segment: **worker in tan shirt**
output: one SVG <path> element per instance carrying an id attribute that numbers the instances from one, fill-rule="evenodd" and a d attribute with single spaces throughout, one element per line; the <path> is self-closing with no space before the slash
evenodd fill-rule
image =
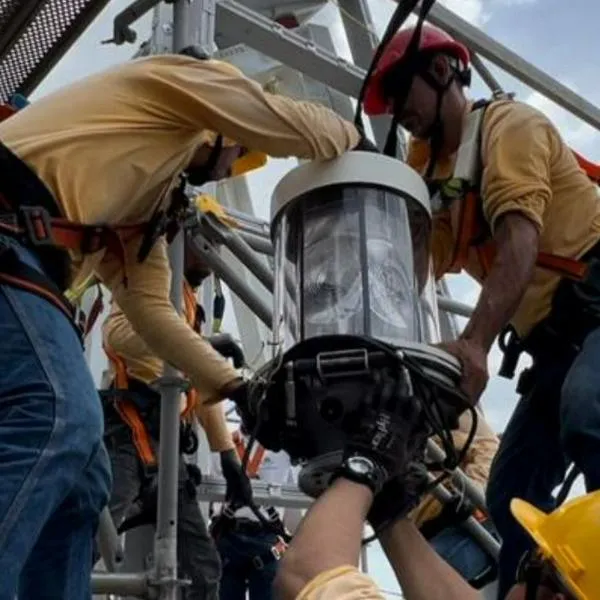
<path id="1" fill-rule="evenodd" d="M 0 313 L 2 322 L 3 376 L 0 381 L 1 432 L 0 437 L 0 573 L 0 597 L 13 598 L 18 586 L 20 598 L 89 597 L 92 541 L 99 514 L 109 497 L 110 470 L 103 442 L 102 409 L 75 330 L 70 321 L 70 308 L 61 295 L 73 274 L 75 284 L 94 272 L 109 289 L 131 325 L 156 356 L 186 373 L 203 402 L 213 403 L 245 391 L 237 371 L 179 318 L 169 299 L 170 272 L 161 210 L 167 210 L 169 218 L 179 216 L 181 174 L 186 172 L 196 184 L 226 176 L 244 149 L 260 151 L 277 158 L 330 159 L 359 146 L 362 138 L 354 126 L 322 106 L 272 95 L 227 63 L 181 55 L 165 55 L 137 59 L 90 76 L 47 95 L 0 123 L 1 207 Z"/>
<path id="2" fill-rule="evenodd" d="M 164 362 L 157 358 L 131 326 L 122 310 L 113 302 L 111 311 L 103 325 L 104 347 L 109 357 L 112 385 L 103 393 L 105 424 L 105 442 L 111 460 L 113 483 L 109 506 L 115 524 L 125 530 L 137 525 L 155 522 L 157 497 L 157 473 L 160 436 L 160 394 L 150 386 L 162 375 Z M 184 461 L 182 456 L 180 462 L 178 500 L 178 553 L 183 574 L 192 581 L 185 591 L 185 600 L 216 600 L 219 596 L 219 582 L 221 578 L 221 565 L 218 552 L 202 516 L 196 496 L 196 487 L 200 482 L 200 474 L 196 468 Z M 245 494 L 251 495 L 251 485 L 241 466 L 226 420 L 222 403 L 208 405 L 202 402 L 195 391 L 191 391 L 181 397 L 183 422 L 181 430 L 180 449 L 181 454 L 194 454 L 198 445 L 191 423 L 195 414 L 206 433 L 211 451 L 220 453 L 221 469 L 227 484 L 226 496 L 233 502 L 246 502 Z M 204 310 L 197 303 L 197 293 L 202 281 L 212 274 L 186 236 L 184 259 L 184 321 L 200 334 Z M 136 514 L 123 522 L 137 498 Z"/>
<path id="3" fill-rule="evenodd" d="M 518 383 L 521 399 L 505 431 L 491 471 L 487 494 L 488 509 L 503 540 L 500 562 L 500 599 L 513 583 L 517 559 L 532 544 L 510 513 L 509 506 L 512 497 L 520 497 L 547 511 L 555 507 L 552 490 L 563 481 L 569 461 L 573 461 L 585 477 L 588 490 L 600 489 L 600 318 L 600 200 L 597 191 L 598 170 L 569 149 L 554 126 L 539 110 L 507 98 L 472 103 L 463 90 L 470 83 L 469 51 L 441 30 L 425 24 L 415 45 L 408 46 L 417 28 L 400 30 L 385 49 L 367 86 L 364 110 L 371 115 L 388 113 L 413 136 L 407 161 L 425 177 L 433 193 L 434 225 L 431 246 L 436 277 L 463 269 L 483 285 L 478 302 L 459 339 L 443 346 L 462 362 L 462 388 L 475 404 L 488 381 L 487 361 L 490 348 L 500 333 L 506 359 L 501 372 L 512 377 L 520 351 L 526 351 L 533 357 L 533 367 Z"/>
<path id="4" fill-rule="evenodd" d="M 474 588 L 481 589 L 496 578 L 497 574 L 496 560 L 461 524 L 472 516 L 494 536 L 495 529 L 488 515 L 473 506 L 460 490 L 455 489 L 448 480 L 446 487 L 453 494 L 452 501 L 442 504 L 431 494 L 427 495 L 409 515 L 422 534 L 440 556 L 458 572 Z M 486 421 L 482 412 L 477 410 L 478 418 L 474 436 L 463 461 L 459 466 L 482 491 L 486 489 L 491 465 L 499 444 L 499 440 Z M 451 432 L 455 448 L 459 451 L 463 449 L 472 426 L 472 416 L 469 411 L 460 416 L 458 429 Z"/>

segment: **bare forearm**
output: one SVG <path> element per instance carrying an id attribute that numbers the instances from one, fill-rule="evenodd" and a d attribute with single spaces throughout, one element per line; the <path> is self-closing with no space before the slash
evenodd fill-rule
<path id="1" fill-rule="evenodd" d="M 516 213 L 506 215 L 499 224 L 495 238 L 497 249 L 496 255 L 489 273 L 486 278 L 476 307 L 461 337 L 474 341 L 479 345 L 489 351 L 496 337 L 514 314 L 532 277 L 538 252 L 538 233 L 533 223 L 524 217 Z"/>
<path id="2" fill-rule="evenodd" d="M 339 478 L 314 504 L 302 522 L 280 565 L 276 585 L 278 596 L 281 600 L 292 600 L 312 580 L 320 574 L 342 566 L 357 566 L 359 557 L 364 522 L 372 501 L 372 494 L 367 487 Z"/>
<path id="3" fill-rule="evenodd" d="M 380 542 L 393 568 L 405 598 L 409 600 L 431 600 L 435 598 L 443 598 L 447 600 L 481 600 L 480 595 L 455 571 L 435 552 L 411 521 L 404 519 L 399 521 L 381 535 Z"/>

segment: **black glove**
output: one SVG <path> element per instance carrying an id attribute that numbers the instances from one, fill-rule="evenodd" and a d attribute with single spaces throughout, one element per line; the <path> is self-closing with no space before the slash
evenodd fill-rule
<path id="1" fill-rule="evenodd" d="M 426 469 L 423 464 L 411 463 L 405 473 L 399 474 L 386 482 L 381 490 L 375 497 L 367 517 L 368 522 L 377 534 L 398 520 L 408 515 L 419 503 L 422 496 L 429 486 Z"/>
<path id="2" fill-rule="evenodd" d="M 375 144 L 365 136 L 363 135 L 357 146 L 353 149 L 356 151 L 361 151 L 379 153 L 379 150 Z"/>
<path id="3" fill-rule="evenodd" d="M 235 343 L 230 334 L 222 333 L 208 337 L 207 340 L 216 351 L 220 353 L 223 357 L 232 359 L 235 368 L 242 368 L 245 364 L 245 357 L 243 351 L 238 344 Z"/>
<path id="4" fill-rule="evenodd" d="M 254 405 L 249 397 L 248 383 L 243 383 L 229 394 L 229 399 L 235 403 L 237 411 L 240 416 L 244 430 L 250 435 L 255 434 L 258 442 L 266 449 L 277 452 L 282 449 L 280 437 L 280 433 L 283 421 L 279 414 L 276 423 L 270 423 L 268 419 L 268 415 L 266 410 L 262 409 L 260 417 L 260 425 L 257 430 L 257 425 L 259 421 L 258 406 Z M 285 403 L 281 402 L 277 408 L 282 411 Z"/>
<path id="5" fill-rule="evenodd" d="M 179 448 L 181 453 L 187 455 L 193 455 L 198 449 L 199 445 L 199 441 L 197 436 L 193 429 L 193 426 L 189 423 L 182 423 L 180 429 L 180 435 L 179 437 L 180 441 Z"/>
<path id="6" fill-rule="evenodd" d="M 237 506 L 249 506 L 253 500 L 253 496 L 251 483 L 247 475 L 244 471 L 235 450 L 221 451 L 221 467 L 223 476 L 226 481 L 226 494 L 225 499 L 230 505 Z"/>
<path id="7" fill-rule="evenodd" d="M 404 368 L 400 370 L 380 373 L 369 395 L 365 400 L 360 410 L 348 419 L 348 436 L 344 451 L 343 466 L 351 456 L 361 456 L 369 459 L 376 467 L 370 482 L 375 491 L 380 490 L 384 483 L 396 475 L 406 471 L 415 454 L 422 451 L 426 439 L 430 434 L 420 402 L 414 397 L 409 373 Z M 346 476 L 344 465 L 339 475 Z"/>

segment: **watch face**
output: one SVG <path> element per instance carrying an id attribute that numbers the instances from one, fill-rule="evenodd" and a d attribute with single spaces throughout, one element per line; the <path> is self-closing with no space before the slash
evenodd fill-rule
<path id="1" fill-rule="evenodd" d="M 355 473 L 362 475 L 367 475 L 371 473 L 374 468 L 372 461 L 364 457 L 356 456 L 354 457 L 350 457 L 347 462 L 348 467 Z"/>

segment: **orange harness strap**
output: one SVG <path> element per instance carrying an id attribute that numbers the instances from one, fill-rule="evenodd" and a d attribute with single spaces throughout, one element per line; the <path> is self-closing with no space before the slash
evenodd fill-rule
<path id="1" fill-rule="evenodd" d="M 455 243 L 453 259 L 449 272 L 458 272 L 467 266 L 469 252 L 471 248 L 476 249 L 479 261 L 485 275 L 490 271 L 495 253 L 495 245 L 492 240 L 481 241 L 483 229 L 482 228 L 481 217 L 478 211 L 479 197 L 473 192 L 468 192 L 462 202 L 459 218 L 458 236 Z M 539 252 L 536 261 L 537 266 L 557 273 L 564 277 L 579 281 L 585 278 L 588 268 L 585 262 L 570 258 L 543 252 Z M 480 241 L 476 246 L 474 241 Z"/>
<path id="2" fill-rule="evenodd" d="M 50 245 L 87 254 L 92 254 L 105 248 L 125 263 L 124 244 L 135 237 L 143 233 L 147 227 L 146 223 L 130 225 L 108 226 L 87 225 L 73 222 L 67 219 L 50 217 L 43 207 L 34 207 L 22 213 L 26 222 L 24 227 L 16 223 L 14 218 L 3 219 L 0 214 L 0 230 L 10 235 L 23 236 L 30 239 L 33 245 Z M 0 205 L 11 212 L 12 208 L 5 199 L 0 198 Z"/>
<path id="3" fill-rule="evenodd" d="M 153 467 L 157 465 L 156 457 L 151 444 L 147 429 L 142 420 L 136 407 L 133 402 L 125 397 L 118 397 L 114 403 L 115 409 L 123 420 L 131 428 L 133 441 L 139 456 L 145 466 Z M 104 345 L 104 351 L 111 362 L 115 370 L 115 383 L 118 390 L 128 390 L 128 377 L 124 361 L 119 357 L 106 345 Z"/>
<path id="4" fill-rule="evenodd" d="M 249 477 L 257 477 L 263 459 L 265 454 L 265 449 L 257 442 L 255 451 L 248 461 L 246 472 Z M 232 435 L 236 450 L 241 461 L 243 460 L 246 450 L 246 446 L 239 431 L 235 431 Z"/>
<path id="5" fill-rule="evenodd" d="M 571 149 L 571 151 L 574 155 L 579 165 L 590 179 L 597 184 L 600 184 L 600 165 L 593 163 L 582 156 L 578 153 Z"/>

